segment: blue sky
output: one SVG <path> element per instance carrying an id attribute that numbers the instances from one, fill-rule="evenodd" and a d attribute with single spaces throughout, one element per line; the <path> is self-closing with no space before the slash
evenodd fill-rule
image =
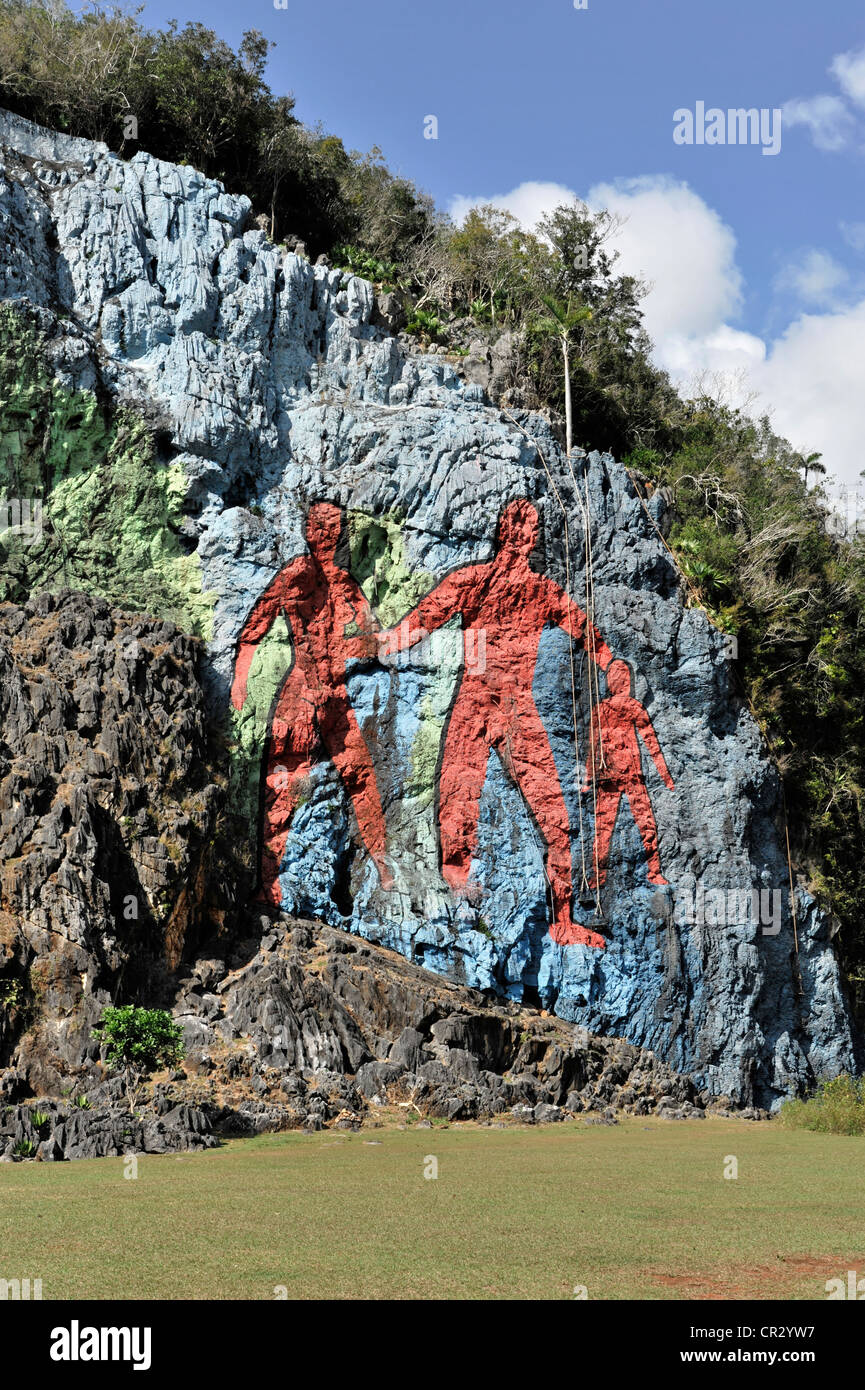
<path id="1" fill-rule="evenodd" d="M 257 28 L 276 43 L 267 74 L 274 92 L 292 91 L 301 120 L 321 122 L 354 149 L 380 145 L 389 164 L 459 214 L 472 201 L 497 200 L 531 223 L 544 208 L 573 192 L 595 204 L 607 203 L 626 219 L 619 241 L 623 265 L 652 281 L 646 321 L 657 342 L 657 359 L 686 385 L 704 370 L 737 400 L 756 392 L 756 409 L 771 409 L 777 427 L 803 449 L 822 449 L 836 476 L 851 484 L 865 466 L 865 351 L 865 6 L 853 0 L 715 0 L 592 0 L 578 11 L 571 0 L 323 0 L 276 10 L 272 0 L 253 0 L 242 6 L 215 0 L 205 8 L 182 0 L 146 0 L 144 23 L 200 19 L 235 45 L 246 28 Z M 675 145 L 673 112 L 700 102 L 709 107 L 783 108 L 781 151 L 766 157 L 758 145 Z M 424 117 L 438 117 L 438 139 L 424 139 Z"/>

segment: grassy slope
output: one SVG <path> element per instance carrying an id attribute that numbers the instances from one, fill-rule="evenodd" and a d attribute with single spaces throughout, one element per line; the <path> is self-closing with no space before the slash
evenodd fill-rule
<path id="1" fill-rule="evenodd" d="M 865 1266 L 865 1245 L 860 1212 L 862 1148 L 858 1140 L 733 1121 L 671 1122 L 633 1119 L 611 1128 L 570 1124 L 539 1129 L 365 1130 L 359 1133 L 284 1134 L 231 1143 L 209 1154 L 140 1158 L 138 1180 L 123 1180 L 123 1159 L 0 1167 L 0 1277 L 42 1277 L 45 1299 L 75 1297 L 268 1299 L 283 1284 L 290 1298 L 572 1298 L 574 1285 L 586 1285 L 589 1298 L 825 1298 L 825 1280 Z M 424 1158 L 433 1153 L 440 1161 L 437 1181 L 423 1179 Z M 739 1157 L 738 1181 L 721 1176 L 728 1154 Z"/>

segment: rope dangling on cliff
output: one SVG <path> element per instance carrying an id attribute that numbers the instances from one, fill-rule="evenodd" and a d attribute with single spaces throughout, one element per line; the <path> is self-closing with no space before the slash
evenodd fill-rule
<path id="1" fill-rule="evenodd" d="M 593 874 L 595 889 L 595 919 L 603 919 L 600 894 L 597 822 L 597 771 L 605 767 L 603 740 L 599 710 L 601 701 L 596 656 L 595 633 L 595 593 L 588 470 L 584 477 L 585 487 L 585 508 L 584 512 L 588 629 L 590 645 L 590 659 L 588 672 L 589 700 L 590 755 L 592 759 L 591 778 L 594 832 L 593 841 L 594 853 Z"/>
<path id="2" fill-rule="evenodd" d="M 575 755 L 580 854 L 581 858 L 581 893 L 589 889 L 586 867 L 584 824 L 581 798 L 579 790 L 581 759 L 579 735 L 579 723 L 573 643 L 572 617 L 569 607 L 568 616 L 569 654 L 573 736 Z M 541 462 L 556 501 L 562 513 L 564 528 L 565 572 L 567 597 L 571 600 L 570 551 L 568 512 L 539 443 L 506 409 L 501 411 L 532 444 Z M 568 455 L 568 464 L 573 479 L 573 470 Z M 575 495 L 582 511 L 578 490 Z"/>
<path id="3" fill-rule="evenodd" d="M 780 779 L 790 894 L 790 901 L 794 940 L 795 978 L 794 985 L 798 996 L 804 997 L 804 991 L 799 954 L 797 914 L 796 909 L 785 790 L 783 777 L 779 772 Z M 651 513 L 630 471 L 626 468 L 626 473 L 645 514 L 671 557 L 677 572 L 697 605 L 706 615 L 715 627 L 699 593 L 681 567 L 677 556 L 668 543 Z M 762 736 L 769 756 L 778 764 L 768 729 L 764 724 L 736 667 L 732 666 L 731 675 L 737 685 Z"/>
<path id="4" fill-rule="evenodd" d="M 593 837 L 593 870 L 594 894 L 585 875 L 585 858 L 583 854 L 583 876 L 581 888 L 581 901 L 585 905 L 585 896 L 592 896 L 595 910 L 595 923 L 600 924 L 604 921 L 600 893 L 597 839 L 597 799 L 596 770 L 604 767 L 602 734 L 597 710 L 600 704 L 600 690 L 597 672 L 595 629 L 595 599 L 590 500 L 587 469 L 584 474 L 585 492 L 585 504 L 581 499 L 570 453 L 567 454 L 567 462 L 573 485 L 575 498 L 581 510 L 584 534 L 584 551 L 586 570 L 586 649 L 589 655 L 588 673 L 588 730 L 587 778 L 591 781 L 593 807 L 593 823 L 595 830 Z M 580 802 L 581 842 L 582 847 L 582 803 Z"/>

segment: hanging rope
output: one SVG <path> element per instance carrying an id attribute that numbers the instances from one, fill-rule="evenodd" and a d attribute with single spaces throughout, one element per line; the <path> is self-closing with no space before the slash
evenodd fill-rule
<path id="1" fill-rule="evenodd" d="M 585 486 L 585 506 L 584 515 L 587 585 L 587 613 L 590 662 L 588 668 L 590 748 L 589 755 L 592 759 L 591 778 L 594 834 L 593 839 L 593 876 L 595 888 L 595 917 L 602 917 L 599 875 L 597 820 L 597 771 L 605 767 L 599 708 L 601 702 L 597 669 L 594 620 L 595 601 L 588 470 L 584 478 Z M 593 720 L 596 720 L 593 741 L 592 738 Z"/>
<path id="2" fill-rule="evenodd" d="M 586 648 L 590 657 L 588 671 L 588 713 L 589 745 L 587 757 L 587 775 L 591 782 L 595 833 L 593 837 L 593 856 L 594 902 L 596 918 L 602 919 L 599 878 L 599 865 L 597 845 L 597 795 L 596 776 L 597 766 L 604 768 L 603 744 L 599 717 L 595 726 L 596 713 L 600 704 L 600 690 L 597 673 L 595 630 L 595 599 L 590 501 L 587 469 L 584 474 L 585 504 L 581 500 L 570 452 L 566 457 L 576 499 L 581 510 L 583 525 L 586 574 L 586 611 L 587 621 Z M 585 873 L 585 857 L 583 852 L 583 875 L 581 892 L 591 892 Z M 580 801 L 581 825 L 582 831 L 582 805 Z M 591 770 L 588 765 L 590 758 L 592 762 Z"/>
<path id="3" fill-rule="evenodd" d="M 529 814 L 528 819 L 531 834 L 539 854 L 543 874 L 545 882 L 545 900 L 548 906 L 550 921 L 555 921 L 555 897 L 546 862 L 547 848 L 544 844 L 534 820 L 533 815 Z M 515 782 L 513 775 L 514 758 L 510 733 L 506 733 L 506 743 L 509 765 L 510 763 L 509 774 Z"/>
<path id="4" fill-rule="evenodd" d="M 795 983 L 797 994 L 804 997 L 804 991 L 799 954 L 797 914 L 796 910 L 785 787 L 783 777 L 779 773 L 782 797 L 782 814 L 784 825 L 790 894 L 790 903 L 794 937 Z M 667 542 L 656 521 L 650 512 L 629 470 L 624 468 L 645 513 L 671 557 L 681 578 L 695 602 L 712 622 L 711 616 L 706 609 L 699 593 L 682 570 L 677 557 Z M 737 670 L 733 666 L 732 676 L 761 734 L 769 756 L 775 761 L 774 749 L 768 730 L 761 719 Z"/>
<path id="5" fill-rule="evenodd" d="M 570 539 L 569 534 L 568 512 L 539 442 L 504 408 L 502 412 L 532 444 L 541 462 L 555 498 L 563 516 L 566 590 L 569 600 L 571 595 Z M 574 655 L 574 638 L 570 606 L 568 616 L 569 654 L 573 735 L 576 769 L 576 780 L 579 785 L 581 761 L 576 673 Z M 591 891 L 587 877 L 583 808 L 578 784 L 577 791 L 581 869 L 581 894 Z M 569 453 L 567 461 L 574 487 L 574 495 L 582 515 L 585 537 L 588 533 L 588 518 L 580 496 Z M 592 644 L 593 658 L 590 664 L 594 666 L 594 625 L 592 617 L 588 634 Z M 591 673 L 589 679 L 589 726 L 591 738 Z M 587 574 L 587 618 L 589 607 L 588 572 L 588 552 L 586 552 Z M 599 891 L 596 886 L 596 909 L 600 915 Z M 597 851 L 595 847 L 595 881 L 597 886 Z M 593 779 L 593 789 L 596 810 L 596 792 Z"/>

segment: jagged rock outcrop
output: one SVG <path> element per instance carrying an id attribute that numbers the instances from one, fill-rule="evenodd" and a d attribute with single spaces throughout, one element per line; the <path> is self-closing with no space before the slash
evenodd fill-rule
<path id="1" fill-rule="evenodd" d="M 54 379 L 66 393 L 92 393 L 155 423 L 166 503 L 146 513 L 154 548 L 173 535 L 183 553 L 159 553 L 166 598 L 208 642 L 203 670 L 211 717 L 230 739 L 231 804 L 252 844 L 269 843 L 279 864 L 270 888 L 283 908 L 390 946 L 461 983 L 544 1006 L 565 1020 L 652 1051 L 709 1093 L 764 1105 L 824 1074 L 855 1066 L 855 1047 L 826 919 L 800 884 L 794 924 L 779 831 L 779 784 L 753 721 L 732 687 L 727 644 L 702 613 L 688 607 L 676 569 L 662 542 L 664 498 L 641 499 L 624 469 L 609 457 L 565 457 L 543 419 L 499 410 L 441 354 L 407 355 L 375 319 L 370 284 L 273 246 L 249 223 L 250 205 L 193 171 L 139 154 L 126 164 L 103 147 L 52 135 L 8 116 L 0 120 L 0 294 L 32 315 Z M 625 783 L 587 777 L 592 712 L 602 700 L 622 748 L 631 746 L 630 801 L 614 804 Z M 441 632 L 406 650 L 376 646 L 373 628 L 398 629 L 430 592 L 427 616 L 440 604 Z M 40 476 L 49 550 L 75 502 L 63 468 Z M 35 458 L 33 436 L 13 422 L 4 427 L 7 493 Z M 343 521 L 335 551 L 316 555 L 310 503 L 327 502 Z M 610 833 L 610 860 L 600 894 L 603 941 L 585 887 L 596 845 Z M 609 649 L 593 646 L 561 606 L 564 592 L 591 615 Z M 319 609 L 309 610 L 315 584 L 292 596 L 292 576 L 319 564 Z M 630 664 L 628 695 L 607 679 L 609 654 Z M 20 550 L 15 581 L 26 586 L 29 555 Z M 338 612 L 339 622 L 323 640 L 320 624 Z M 239 642 L 248 660 L 238 684 Z"/>
<path id="2" fill-rule="evenodd" d="M 216 1107 L 216 1123 L 233 1130 L 359 1123 L 385 1105 L 397 1105 L 426 1117 L 466 1120 L 502 1116 L 525 1122 L 548 1122 L 585 1114 L 613 1119 L 618 1112 L 676 1118 L 703 1115 L 706 1105 L 723 1114 L 728 1100 L 718 1101 L 650 1053 L 619 1039 L 599 1038 L 556 1017 L 452 983 L 352 935 L 322 925 L 265 919 L 258 928 L 265 932 L 228 951 L 206 951 L 180 986 L 173 1007 L 190 1043 L 190 1086 L 174 1091 L 197 1105 Z"/>
<path id="3" fill-rule="evenodd" d="M 401 1114 L 405 1121 L 427 1125 L 433 1119 L 515 1124 L 615 1123 L 620 1114 L 680 1119 L 729 1114 L 727 1098 L 711 1097 L 650 1053 L 619 1039 L 599 1038 L 547 1014 L 457 985 L 349 934 L 318 924 L 250 917 L 245 924 L 252 935 L 233 940 L 227 933 L 206 944 L 190 969 L 182 967 L 164 982 L 164 999 L 183 1026 L 189 1051 L 181 1069 L 128 1093 L 122 1076 L 105 1078 L 102 1064 L 92 1058 L 76 1069 L 62 1100 L 34 1099 L 26 1066 L 7 1070 L 0 1081 L 0 1161 L 44 1161 L 203 1149 L 229 1137 L 285 1130 L 358 1129 Z"/>
<path id="4" fill-rule="evenodd" d="M 225 792 L 211 778 L 204 698 L 196 680 L 197 644 L 168 623 L 114 611 L 101 599 L 63 592 L 40 595 L 22 607 L 0 606 L 0 1011 L 0 1059 L 26 1068 L 32 1088 L 49 1092 L 99 1048 L 89 1036 L 100 1012 L 123 989 L 128 993 L 150 989 L 195 941 L 203 917 L 212 932 L 220 905 L 209 909 L 212 867 L 208 849 Z"/>
<path id="5" fill-rule="evenodd" d="M 133 1113 L 128 1104 L 120 1100 L 112 1105 L 88 1103 L 85 1109 L 69 1101 L 40 1100 L 37 1104 L 20 1104 L 0 1108 L 0 1162 L 28 1161 L 49 1162 L 144 1153 L 159 1154 L 181 1151 L 196 1151 L 212 1147 L 217 1143 L 208 1115 L 202 1110 L 180 1104 L 170 1106 L 160 1099 L 139 1112 Z"/>

